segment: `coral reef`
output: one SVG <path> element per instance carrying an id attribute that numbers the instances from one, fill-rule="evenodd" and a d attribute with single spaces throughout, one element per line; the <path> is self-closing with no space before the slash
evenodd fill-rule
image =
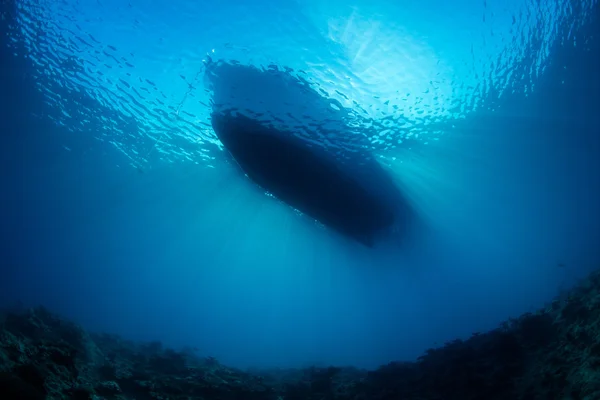
<path id="1" fill-rule="evenodd" d="M 454 340 L 437 349 L 430 349 L 415 362 L 394 362 L 372 371 L 334 367 L 263 371 L 253 370 L 244 371 L 223 365 L 213 358 L 200 357 L 193 349 L 174 350 L 165 348 L 159 343 L 134 343 L 113 335 L 88 333 L 80 327 L 53 314 L 42 307 L 21 311 L 3 311 L 0 320 L 0 398 L 4 400 L 17 399 L 127 399 L 146 400 L 165 399 L 184 400 L 197 399 L 300 400 L 476 400 L 528 400 L 543 399 L 600 400 L 600 272 L 592 275 L 568 293 L 554 300 L 543 309 L 506 322 L 491 332 L 473 334 L 468 340 Z"/>

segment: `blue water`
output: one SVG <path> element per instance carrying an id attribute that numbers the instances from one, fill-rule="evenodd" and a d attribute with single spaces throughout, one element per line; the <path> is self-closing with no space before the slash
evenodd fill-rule
<path id="1" fill-rule="evenodd" d="M 94 331 L 106 331 L 137 340 L 160 340 L 170 346 L 191 346 L 232 366 L 352 365 L 371 368 L 393 360 L 413 360 L 428 347 L 496 327 L 503 319 L 536 309 L 600 265 L 600 98 L 598 1 L 463 0 L 459 1 L 290 1 L 62 1 L 24 0 L 3 6 L 2 178 L 0 303 L 43 304 Z M 281 89 L 230 75 L 225 105 L 257 113 L 296 130 L 305 138 L 333 153 L 368 152 L 387 170 L 418 213 L 420 222 L 404 246 L 365 247 L 340 236 L 257 189 L 230 161 L 210 125 L 212 95 L 204 70 L 208 59 L 283 72 L 291 79 L 304 79 L 322 99 L 291 93 L 283 102 Z M 311 136 L 314 126 L 329 127 L 335 137 Z"/>

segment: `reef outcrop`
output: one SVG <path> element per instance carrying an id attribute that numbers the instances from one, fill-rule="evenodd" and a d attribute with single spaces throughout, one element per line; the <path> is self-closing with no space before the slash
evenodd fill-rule
<path id="1" fill-rule="evenodd" d="M 371 371 L 337 367 L 263 371 L 253 370 L 244 371 L 223 365 L 212 357 L 202 357 L 193 349 L 176 350 L 165 348 L 159 343 L 136 343 L 113 335 L 88 333 L 80 327 L 40 307 L 32 309 L 3 311 L 0 321 L 0 398 L 4 400 L 19 399 L 138 399 L 206 400 L 210 399 L 287 400 L 481 400 L 518 400 L 553 399 L 594 400 L 600 398 L 600 271 L 591 275 L 568 293 L 556 299 L 542 309 L 505 322 L 495 330 L 483 333 L 474 333 L 468 340 L 454 340 L 439 348 L 429 350 L 414 362 L 394 362 Z"/>

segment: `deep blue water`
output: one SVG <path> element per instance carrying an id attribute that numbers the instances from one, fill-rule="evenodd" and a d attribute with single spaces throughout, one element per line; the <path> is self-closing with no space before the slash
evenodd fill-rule
<path id="1" fill-rule="evenodd" d="M 160 340 L 171 346 L 198 346 L 200 352 L 235 366 L 303 366 L 309 364 L 340 364 L 373 367 L 391 360 L 412 360 L 428 347 L 496 327 L 503 319 L 536 309 L 600 265 L 600 40 L 597 1 L 464 0 L 459 2 L 431 1 L 224 1 L 22 1 L 2 1 L 1 176 L 0 238 L 2 245 L 1 303 L 42 304 L 94 330 L 121 334 L 131 339 Z M 211 102 L 217 101 L 294 129 L 299 136 L 338 156 L 369 153 L 387 170 L 418 213 L 420 222 L 402 247 L 385 245 L 369 249 L 326 229 L 255 187 L 232 163 L 210 127 Z M 319 97 L 233 74 L 224 77 L 223 98 L 215 99 L 205 72 L 207 58 L 237 65 L 252 66 L 306 82 Z"/>

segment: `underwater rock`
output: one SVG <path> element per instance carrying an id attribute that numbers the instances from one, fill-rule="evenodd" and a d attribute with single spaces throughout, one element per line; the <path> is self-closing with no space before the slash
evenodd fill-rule
<path id="1" fill-rule="evenodd" d="M 0 400 L 25 399 L 137 399 L 206 400 L 210 399 L 287 400 L 398 400 L 473 400 L 600 399 L 600 272 L 596 272 L 563 298 L 557 298 L 544 309 L 509 320 L 496 329 L 485 333 L 477 333 L 467 340 L 453 340 L 438 348 L 429 350 L 415 362 L 393 362 L 371 371 L 337 367 L 243 371 L 225 366 L 211 357 L 203 358 L 188 350 L 178 351 L 164 348 L 160 343 L 137 343 L 106 334 L 82 334 L 82 329 L 42 308 L 10 314 L 0 322 Z M 95 348 L 100 356 L 92 359 L 72 349 Z"/>
<path id="2" fill-rule="evenodd" d="M 20 379 L 16 374 L 4 372 L 0 372 L 0 395 L 3 400 L 42 400 L 46 398 L 45 392 L 39 390 Z"/>
<path id="3" fill-rule="evenodd" d="M 121 393 L 121 389 L 117 383 L 113 381 L 106 381 L 98 384 L 95 388 L 96 393 L 103 396 L 109 396 L 116 395 L 120 393 Z"/>
<path id="4" fill-rule="evenodd" d="M 311 148 L 293 135 L 276 130 L 257 121 L 241 115 L 219 113 L 212 116 L 213 127 L 219 138 L 245 173 L 262 188 L 293 207 L 326 225 L 368 246 L 372 246 L 376 235 L 394 224 L 394 210 L 385 203 L 370 193 L 349 175 L 338 167 L 333 159 L 327 157 L 324 153 Z"/>

